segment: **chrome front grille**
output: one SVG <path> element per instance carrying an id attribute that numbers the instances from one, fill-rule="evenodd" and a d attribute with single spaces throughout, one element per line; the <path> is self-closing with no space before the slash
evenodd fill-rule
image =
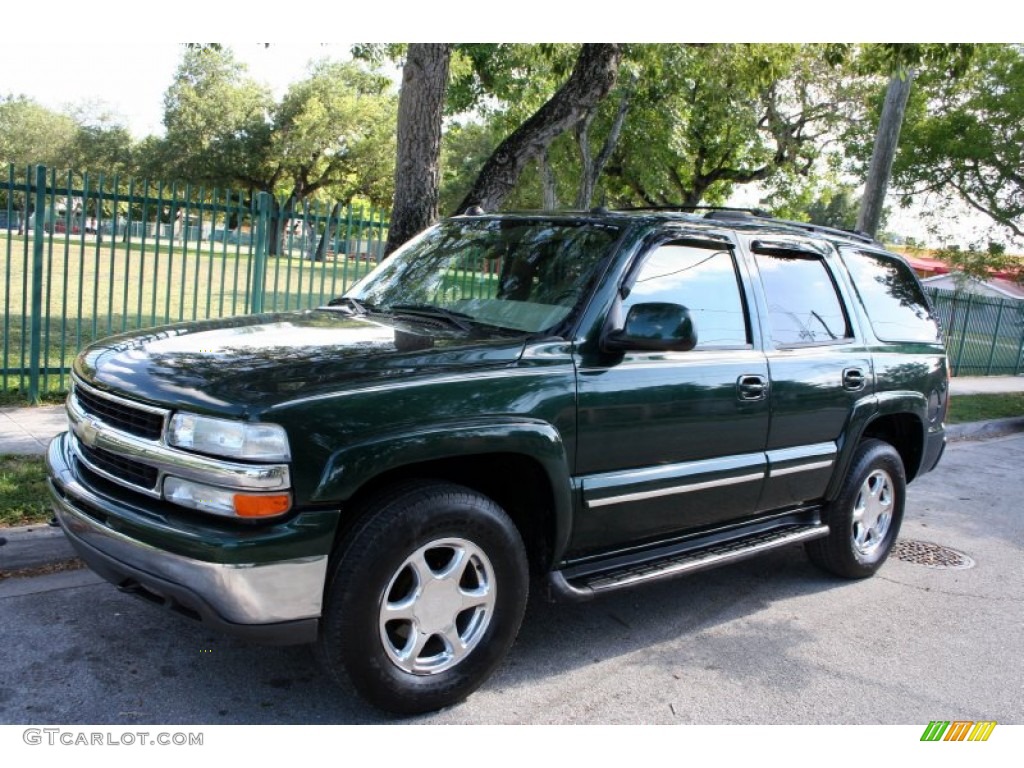
<path id="1" fill-rule="evenodd" d="M 152 498 L 162 498 L 162 485 L 166 476 L 203 483 L 223 489 L 253 492 L 271 492 L 290 489 L 289 465 L 240 462 L 197 454 L 167 445 L 164 439 L 165 426 L 171 411 L 135 402 L 100 391 L 83 383 L 76 378 L 67 404 L 72 448 L 79 463 L 99 477 Z"/>
<path id="2" fill-rule="evenodd" d="M 153 491 L 157 490 L 159 473 L 156 468 L 122 457 L 100 448 L 91 448 L 76 440 L 75 449 L 80 458 L 92 469 L 105 477 L 116 478 L 120 482 L 143 489 Z"/>
<path id="3" fill-rule="evenodd" d="M 76 379 L 73 386 L 72 395 L 77 401 L 82 412 L 103 422 L 111 427 L 141 438 L 157 441 L 162 437 L 168 412 L 164 410 L 136 403 L 98 391 Z"/>

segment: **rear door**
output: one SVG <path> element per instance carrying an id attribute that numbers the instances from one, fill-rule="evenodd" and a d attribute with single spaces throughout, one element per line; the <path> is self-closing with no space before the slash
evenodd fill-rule
<path id="1" fill-rule="evenodd" d="M 764 346 L 771 378 L 771 416 L 766 449 L 768 472 L 758 508 L 761 512 L 810 502 L 822 498 L 832 474 L 841 440 L 857 401 L 874 393 L 871 355 L 859 339 L 844 282 L 838 279 L 839 260 L 832 248 L 822 241 L 775 237 L 751 239 L 750 248 L 760 283 L 759 299 L 764 320 Z"/>

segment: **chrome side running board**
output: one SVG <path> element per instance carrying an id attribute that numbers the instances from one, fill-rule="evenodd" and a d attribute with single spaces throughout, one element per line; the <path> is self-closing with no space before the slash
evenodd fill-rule
<path id="1" fill-rule="evenodd" d="M 826 536 L 829 532 L 828 526 L 823 524 L 795 524 L 723 542 L 717 542 L 664 556 L 615 566 L 606 570 L 596 570 L 581 576 L 567 577 L 563 571 L 554 571 L 549 574 L 549 592 L 554 599 L 573 601 L 587 600 L 599 594 L 652 581 L 669 578 L 742 560 L 769 550 Z"/>

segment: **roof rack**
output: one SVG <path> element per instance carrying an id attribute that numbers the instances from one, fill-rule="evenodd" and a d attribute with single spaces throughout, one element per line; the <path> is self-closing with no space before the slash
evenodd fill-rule
<path id="1" fill-rule="evenodd" d="M 876 245 L 880 245 L 879 241 L 866 233 L 854 230 L 850 230 L 803 222 L 773 218 L 772 220 L 779 223 L 817 233 L 822 234 L 844 237 L 862 242 L 866 244 Z"/>
<path id="2" fill-rule="evenodd" d="M 705 217 L 716 218 L 726 218 L 723 214 L 732 214 L 731 218 L 744 217 L 771 218 L 770 214 L 762 209 L 720 206 L 700 205 L 687 206 L 683 205 L 668 205 L 664 206 L 650 206 L 628 207 L 617 209 L 624 211 L 647 211 L 692 212 L 707 211 Z M 719 214 L 718 217 L 712 214 Z"/>
<path id="3" fill-rule="evenodd" d="M 863 232 L 773 217 L 770 213 L 762 209 L 720 206 L 700 205 L 692 206 L 675 205 L 671 206 L 648 206 L 619 209 L 626 211 L 653 211 L 704 212 L 704 218 L 715 219 L 757 219 L 793 227 L 820 234 L 843 237 L 874 245 L 880 245 L 879 241 Z"/>

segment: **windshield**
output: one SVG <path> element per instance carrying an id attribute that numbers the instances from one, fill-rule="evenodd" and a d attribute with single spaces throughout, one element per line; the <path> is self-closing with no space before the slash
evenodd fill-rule
<path id="1" fill-rule="evenodd" d="M 589 289 L 598 267 L 619 235 L 619 229 L 590 222 L 563 222 L 515 219 L 463 219 L 446 221 L 426 231 L 388 258 L 344 295 L 357 306 L 373 312 L 437 312 L 481 324 L 532 333 L 551 329 L 564 319 Z"/>

